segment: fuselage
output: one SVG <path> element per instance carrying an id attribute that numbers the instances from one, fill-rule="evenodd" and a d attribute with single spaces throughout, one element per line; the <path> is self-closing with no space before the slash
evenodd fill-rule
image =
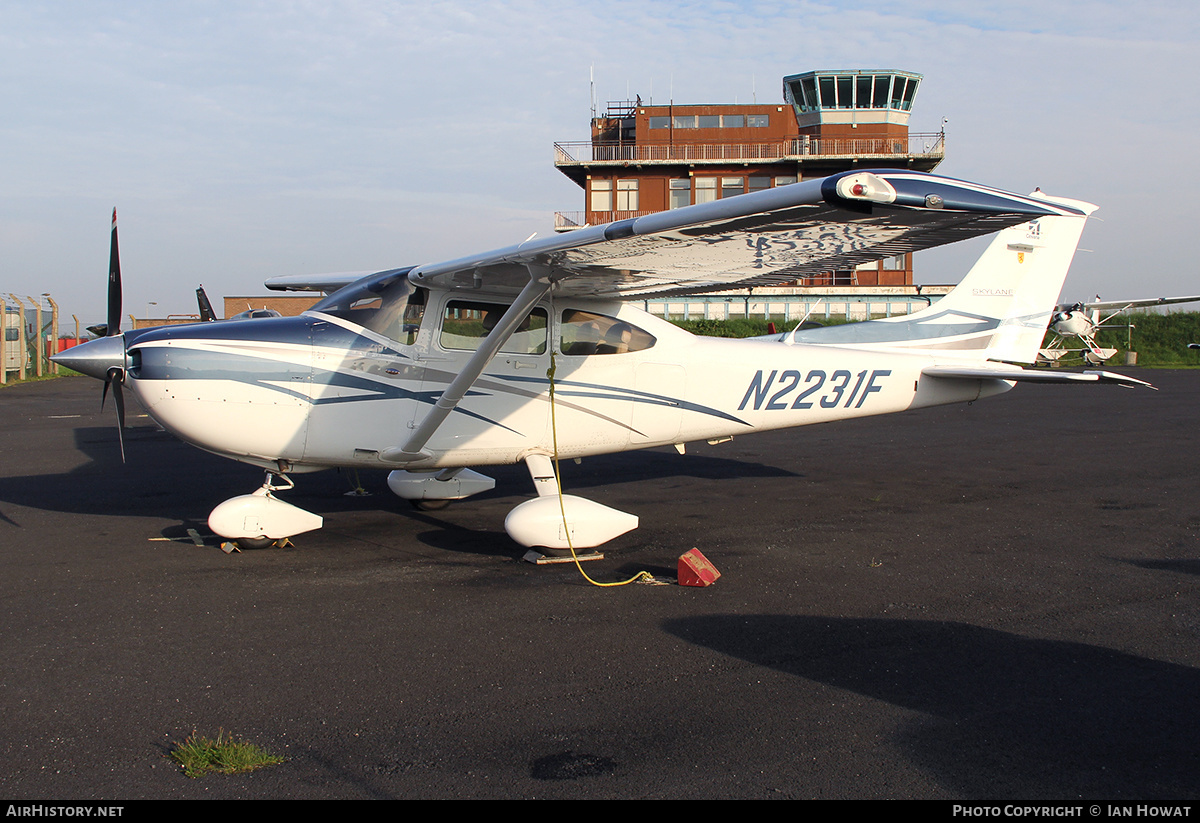
<path id="1" fill-rule="evenodd" d="M 142 333 L 130 343 L 127 384 L 154 419 L 171 432 L 200 448 L 267 468 L 301 471 L 337 466 L 427 468 L 515 463 L 536 452 L 577 457 L 716 438 L 969 400 L 1006 390 L 1011 384 L 1000 380 L 950 381 L 921 376 L 921 369 L 947 356 L 698 337 L 624 303 L 581 300 L 544 302 L 502 349 L 424 448 L 426 459 L 402 465 L 390 461 L 466 362 L 503 297 L 433 291 L 420 295 L 421 304 L 398 320 L 357 323 L 352 312 L 314 310 L 300 317 L 173 327 Z"/>
<path id="2" fill-rule="evenodd" d="M 1081 337 L 1090 336 L 1096 327 L 1096 323 L 1082 310 L 1073 310 L 1058 312 L 1052 318 L 1051 329 L 1055 334 L 1077 336 Z"/>

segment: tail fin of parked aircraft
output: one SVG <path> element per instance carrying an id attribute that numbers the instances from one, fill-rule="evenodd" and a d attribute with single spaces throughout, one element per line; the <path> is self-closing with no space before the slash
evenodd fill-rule
<path id="1" fill-rule="evenodd" d="M 202 285 L 197 288 L 196 293 L 200 318 L 201 322 L 210 322 L 216 319 L 211 303 Z"/>
<path id="2" fill-rule="evenodd" d="M 1034 362 L 1078 244 L 1086 218 L 1097 206 L 1079 201 L 1044 196 L 1039 191 L 1034 197 L 1080 210 L 1084 215 L 1046 216 L 1002 230 L 955 289 L 926 309 L 904 317 L 800 331 L 784 336 L 787 342 L 951 353 L 961 357 L 1023 363 Z"/>

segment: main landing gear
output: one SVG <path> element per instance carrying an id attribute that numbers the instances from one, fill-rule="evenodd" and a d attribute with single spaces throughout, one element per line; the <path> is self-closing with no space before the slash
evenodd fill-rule
<path id="1" fill-rule="evenodd" d="M 263 485 L 253 493 L 232 498 L 218 505 L 209 516 L 208 525 L 215 534 L 234 541 L 240 549 L 253 549 L 276 545 L 297 534 L 321 528 L 323 521 L 321 517 L 280 500 L 273 495 L 273 491 L 293 488 L 294 484 L 286 475 L 268 471 Z M 282 485 L 274 484 L 276 478 Z"/>
<path id="2" fill-rule="evenodd" d="M 552 459 L 544 454 L 531 454 L 524 458 L 539 496 L 515 507 L 506 517 L 505 528 L 510 537 L 519 544 L 528 548 L 543 548 L 554 551 L 566 551 L 597 547 L 637 527 L 639 523 L 638 517 L 578 496 L 561 494 Z"/>
<path id="3" fill-rule="evenodd" d="M 515 507 L 505 519 L 505 529 L 512 539 L 526 548 L 541 548 L 556 552 L 568 552 L 571 548 L 586 549 L 597 547 L 638 526 L 638 517 L 571 494 L 560 496 L 552 459 L 547 454 L 533 453 L 524 458 L 538 496 Z M 495 480 L 464 467 L 430 471 L 397 470 L 390 473 L 387 482 L 392 492 L 423 510 L 440 509 L 452 502 L 494 488 Z M 564 512 L 569 531 L 564 526 Z"/>

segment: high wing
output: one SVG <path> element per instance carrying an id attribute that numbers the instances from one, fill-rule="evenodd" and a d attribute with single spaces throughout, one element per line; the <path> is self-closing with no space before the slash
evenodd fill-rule
<path id="1" fill-rule="evenodd" d="M 923 173 L 887 170 L 848 173 L 575 231 L 445 263 L 416 267 L 410 279 L 445 287 L 519 288 L 529 279 L 531 267 L 549 271 L 561 294 L 624 299 L 772 285 L 986 234 L 1040 216 L 1064 213 L 1063 207 L 969 183 Z"/>
<path id="2" fill-rule="evenodd" d="M 534 275 L 550 278 L 559 294 L 620 299 L 768 286 L 962 240 L 1047 215 L 1078 214 L 1072 208 L 949 178 L 909 171 L 880 170 L 845 173 L 731 198 L 577 230 L 455 260 L 415 267 L 408 276 L 415 282 L 445 288 L 481 288 L 494 292 L 519 292 Z M 300 288 L 305 279 L 284 277 L 266 281 L 272 289 Z M 326 277 L 321 288 L 347 282 Z M 319 279 L 311 276 L 309 288 Z"/>

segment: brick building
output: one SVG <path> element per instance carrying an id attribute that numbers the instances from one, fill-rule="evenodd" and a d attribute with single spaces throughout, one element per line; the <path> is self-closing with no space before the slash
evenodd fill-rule
<path id="1" fill-rule="evenodd" d="M 901 168 L 930 171 L 944 159 L 945 133 L 910 134 L 907 123 L 922 75 L 894 70 L 813 71 L 783 78 L 784 102 L 769 104 L 732 104 L 648 105 L 639 100 L 608 103 L 605 113 L 592 119 L 590 141 L 555 143 L 555 166 L 584 190 L 584 210 L 556 214 L 556 230 L 564 231 L 713 200 L 856 169 Z M 911 254 L 842 272 L 831 272 L 807 279 L 800 285 L 839 286 L 912 285 Z"/>

